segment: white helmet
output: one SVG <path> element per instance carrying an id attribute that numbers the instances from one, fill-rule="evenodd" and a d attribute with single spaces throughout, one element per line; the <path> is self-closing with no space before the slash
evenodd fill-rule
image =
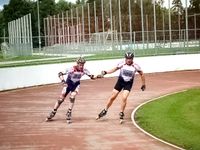
<path id="1" fill-rule="evenodd" d="M 134 58 L 134 54 L 131 52 L 126 52 L 125 54 L 125 58 L 129 59 L 133 59 Z"/>
<path id="2" fill-rule="evenodd" d="M 85 64 L 86 60 L 82 57 L 78 57 L 80 58 L 77 58 L 76 62 L 78 63 Z"/>

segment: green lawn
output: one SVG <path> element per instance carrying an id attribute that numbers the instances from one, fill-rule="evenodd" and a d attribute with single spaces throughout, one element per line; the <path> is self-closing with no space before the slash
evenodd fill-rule
<path id="1" fill-rule="evenodd" d="M 196 150 L 200 150 L 200 88 L 196 89 L 192 89 L 176 94 L 170 95 L 144 105 L 136 111 L 135 119 L 138 125 L 148 132 L 149 132 L 155 136 L 186 149 Z"/>
<path id="2" fill-rule="evenodd" d="M 35 55 L 31 56 L 19 56 L 17 57 L 4 59 L 2 55 L 0 54 L 0 68 L 7 67 L 12 67 L 23 66 L 34 65 L 49 64 L 60 63 L 71 62 L 75 60 L 75 58 L 65 58 L 58 56 L 57 57 L 53 56 L 48 56 L 44 55 L 36 56 Z M 187 49 L 185 48 L 164 48 L 150 49 L 146 49 L 144 50 L 138 49 L 134 51 L 136 57 L 151 56 L 169 55 L 184 54 L 199 53 L 200 51 L 199 47 L 192 47 Z M 124 55 L 125 51 L 115 50 L 111 51 L 96 51 L 86 52 L 94 55 L 85 57 L 87 61 L 88 60 L 96 60 L 111 59 L 124 58 Z M 25 62 L 17 62 L 10 64 L 11 63 L 7 64 L 1 63 L 1 62 L 16 61 L 20 61 L 22 60 Z M 56 59 L 51 59 L 52 58 L 58 58 Z M 40 59 L 45 59 L 47 60 L 42 60 Z M 35 60 L 33 61 L 29 62 L 31 61 L 29 60 Z M 51 58 L 50 59 L 46 59 L 47 58 Z"/>
<path id="3" fill-rule="evenodd" d="M 21 56 L 10 58 L 6 58 L 5 60 L 1 54 L 0 56 L 0 62 L 9 61 L 14 61 L 27 60 L 41 59 L 48 58 L 52 58 L 54 57 L 46 56 L 35 56 L 37 55 L 33 56 Z"/>

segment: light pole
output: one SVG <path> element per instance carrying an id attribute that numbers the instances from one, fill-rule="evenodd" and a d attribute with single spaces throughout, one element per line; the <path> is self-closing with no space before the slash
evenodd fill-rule
<path id="1" fill-rule="evenodd" d="M 39 53 L 41 50 L 41 42 L 40 29 L 40 22 L 39 9 L 39 0 L 37 0 L 37 9 L 38 23 L 38 31 L 39 45 Z"/>

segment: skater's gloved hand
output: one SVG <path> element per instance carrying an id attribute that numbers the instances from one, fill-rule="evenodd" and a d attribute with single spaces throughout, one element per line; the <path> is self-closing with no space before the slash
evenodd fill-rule
<path id="1" fill-rule="evenodd" d="M 146 89 L 146 85 L 142 85 L 141 88 L 142 92 L 143 91 Z"/>
<path id="2" fill-rule="evenodd" d="M 58 75 L 58 77 L 63 76 L 65 74 L 61 72 L 59 72 Z"/>
<path id="3" fill-rule="evenodd" d="M 100 74 L 96 76 L 98 77 L 96 78 L 103 78 L 105 76 L 101 74 Z"/>
<path id="4" fill-rule="evenodd" d="M 95 78 L 95 76 L 93 75 L 89 75 L 90 79 L 94 80 Z"/>
<path id="5" fill-rule="evenodd" d="M 107 74 L 107 71 L 101 71 L 101 75 L 103 76 Z"/>

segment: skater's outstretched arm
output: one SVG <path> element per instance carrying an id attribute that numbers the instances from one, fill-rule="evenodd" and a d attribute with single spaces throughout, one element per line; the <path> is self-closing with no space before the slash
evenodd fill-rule
<path id="1" fill-rule="evenodd" d="M 142 83 L 141 90 L 144 91 L 146 89 L 145 78 L 143 71 L 138 71 L 138 72 L 140 75 Z"/>
<path id="2" fill-rule="evenodd" d="M 103 78 L 103 76 L 99 75 L 87 75 L 91 78 L 90 79 L 94 80 L 99 78 Z"/>
<path id="3" fill-rule="evenodd" d="M 110 70 L 106 71 L 105 70 L 100 73 L 103 75 L 104 77 L 104 75 L 113 73 L 119 69 L 119 67 L 115 67 Z"/>
<path id="4" fill-rule="evenodd" d="M 91 74 L 89 70 L 85 69 L 84 68 L 84 72 L 89 78 L 90 76 L 90 79 L 94 80 L 99 78 L 103 78 L 104 77 L 100 74 L 97 75 Z"/>
<path id="5" fill-rule="evenodd" d="M 59 78 L 63 84 L 66 84 L 64 77 L 65 74 L 66 76 L 66 73 L 60 72 L 59 71 L 58 76 Z"/>

